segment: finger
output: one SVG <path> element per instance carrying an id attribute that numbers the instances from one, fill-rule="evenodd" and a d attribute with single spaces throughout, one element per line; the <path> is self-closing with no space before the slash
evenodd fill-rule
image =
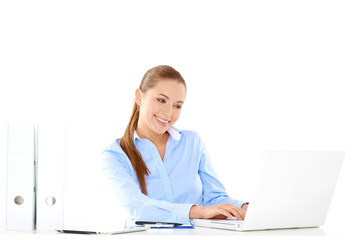
<path id="1" fill-rule="evenodd" d="M 245 213 L 244 209 L 237 207 L 236 208 L 237 212 L 240 214 L 243 219 L 244 219 L 245 215 Z"/>
<path id="2" fill-rule="evenodd" d="M 218 209 L 218 213 L 222 215 L 223 215 L 228 218 L 232 218 L 234 216 L 232 214 L 225 209 Z"/>
<path id="3" fill-rule="evenodd" d="M 240 208 L 239 211 L 240 214 L 243 219 L 245 219 L 246 211 L 245 210 Z"/>
<path id="4" fill-rule="evenodd" d="M 240 208 L 236 207 L 236 209 L 237 215 L 240 216 L 236 218 L 239 220 L 244 220 L 245 216 L 243 210 Z"/>
<path id="5" fill-rule="evenodd" d="M 221 214 L 219 215 L 217 215 L 212 218 L 214 219 L 226 219 L 227 217 Z"/>
<path id="6" fill-rule="evenodd" d="M 239 221 L 240 220 L 242 219 L 240 214 L 237 209 L 237 207 L 233 205 L 233 206 L 227 209 L 232 215 L 232 217 L 236 217 Z"/>
<path id="7" fill-rule="evenodd" d="M 235 217 L 239 220 L 244 220 L 241 214 L 237 211 L 236 212 Z"/>
<path id="8" fill-rule="evenodd" d="M 240 209 L 239 207 L 239 212 L 243 219 L 245 219 L 246 214 L 247 210 L 247 207 L 243 207 L 245 208 L 242 207 Z"/>
<path id="9" fill-rule="evenodd" d="M 228 203 L 222 203 L 224 204 L 219 204 L 218 207 L 219 209 L 223 209 L 232 215 L 231 217 L 228 215 L 224 215 L 227 216 L 228 218 L 232 218 L 235 217 L 239 220 L 244 220 L 245 215 L 243 214 L 242 209 L 232 204 Z"/>
<path id="10" fill-rule="evenodd" d="M 236 217 L 239 220 L 243 220 L 244 216 L 242 214 L 241 209 L 236 206 L 232 204 L 229 209 L 230 212 L 231 210 L 232 215 Z"/>

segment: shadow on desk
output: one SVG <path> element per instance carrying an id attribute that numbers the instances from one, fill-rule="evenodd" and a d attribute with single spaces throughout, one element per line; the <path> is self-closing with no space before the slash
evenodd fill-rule
<path id="1" fill-rule="evenodd" d="M 104 239 L 139 239 L 143 239 L 147 240 L 152 239 L 154 240 L 159 239 L 165 239 L 166 236 L 176 239 L 200 239 L 204 240 L 209 239 L 214 239 L 214 237 L 218 235 L 218 239 L 232 239 L 236 236 L 238 240 L 244 239 L 248 240 L 253 239 L 271 239 L 274 237 L 279 237 L 282 239 L 293 239 L 293 237 L 299 237 L 302 239 L 308 239 L 331 236 L 331 234 L 327 234 L 322 228 L 283 229 L 273 230 L 256 231 L 242 232 L 227 230 L 209 228 L 199 227 L 195 227 L 195 229 L 151 229 L 141 232 L 136 232 L 119 235 L 110 235 L 104 236 Z M 89 235 L 91 236 L 76 234 L 64 234 L 53 231 L 6 231 L 4 227 L 1 225 L 0 238 L 2 240 L 17 240 L 21 239 L 32 240 L 44 239 L 49 240 L 58 240 L 68 239 L 72 240 L 77 239 L 87 239 L 88 237 L 91 239 L 102 239 L 103 235 Z M 336 234 L 333 235 L 336 239 Z"/>
<path id="2" fill-rule="evenodd" d="M 289 229 L 266 230 L 252 231 L 244 232 L 228 230 L 210 228 L 200 227 L 195 227 L 195 229 L 150 229 L 147 231 L 139 233 L 133 233 L 139 235 L 194 235 L 226 235 L 249 236 L 327 236 L 324 230 L 320 228 L 311 228 Z"/>

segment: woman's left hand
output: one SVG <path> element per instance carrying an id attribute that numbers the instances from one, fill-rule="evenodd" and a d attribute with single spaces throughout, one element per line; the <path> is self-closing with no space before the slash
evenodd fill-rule
<path id="1" fill-rule="evenodd" d="M 243 210 L 243 219 L 245 219 L 246 211 L 247 213 L 248 204 L 243 204 L 241 207 L 242 212 Z"/>

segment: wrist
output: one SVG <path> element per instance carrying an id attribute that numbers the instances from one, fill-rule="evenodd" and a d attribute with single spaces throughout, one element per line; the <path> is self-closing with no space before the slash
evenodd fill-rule
<path id="1" fill-rule="evenodd" d="M 191 207 L 190 210 L 189 214 L 189 218 L 192 219 L 202 218 L 202 211 L 203 213 L 202 208 L 204 207 L 195 205 Z"/>

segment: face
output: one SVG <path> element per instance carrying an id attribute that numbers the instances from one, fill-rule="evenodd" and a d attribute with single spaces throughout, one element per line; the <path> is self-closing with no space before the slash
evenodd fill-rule
<path id="1" fill-rule="evenodd" d="M 186 95 L 186 89 L 184 85 L 174 80 L 161 80 L 155 87 L 150 89 L 143 93 L 140 89 L 136 89 L 136 102 L 140 107 L 140 114 L 138 122 L 138 129 L 148 136 L 161 135 L 165 133 L 178 119 L 180 115 L 181 111 Z"/>

